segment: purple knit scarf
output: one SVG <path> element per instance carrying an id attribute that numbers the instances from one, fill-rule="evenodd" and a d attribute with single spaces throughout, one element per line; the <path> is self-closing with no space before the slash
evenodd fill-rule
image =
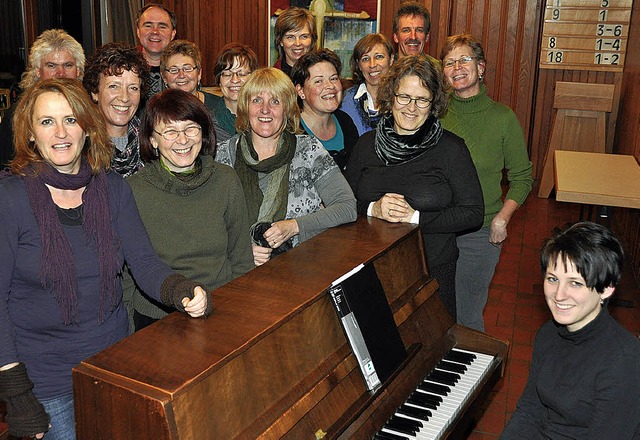
<path id="1" fill-rule="evenodd" d="M 78 284 L 73 254 L 70 243 L 63 230 L 50 192 L 45 185 L 64 190 L 75 190 L 86 186 L 82 199 L 84 208 L 82 223 L 85 236 L 98 252 L 100 279 L 100 298 L 99 323 L 104 321 L 107 309 L 111 311 L 118 305 L 115 274 L 119 273 L 117 240 L 113 233 L 109 205 L 106 174 L 104 170 L 92 177 L 90 165 L 83 159 L 78 174 L 64 174 L 48 164 L 35 164 L 30 166 L 25 182 L 31 208 L 40 229 L 42 245 L 41 266 L 41 280 L 43 287 L 51 286 L 61 310 L 65 326 L 76 321 Z"/>

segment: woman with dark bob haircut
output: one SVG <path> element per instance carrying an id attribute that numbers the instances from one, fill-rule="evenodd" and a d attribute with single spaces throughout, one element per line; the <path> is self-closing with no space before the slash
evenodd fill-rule
<path id="1" fill-rule="evenodd" d="M 392 222 L 418 223 L 423 231 L 426 253 L 430 272 L 439 283 L 438 292 L 450 314 L 456 319 L 455 272 L 458 253 L 455 233 L 480 227 L 483 217 L 483 199 L 476 171 L 464 141 L 452 133 L 442 129 L 439 118 L 446 109 L 447 97 L 441 72 L 435 61 L 424 55 L 402 57 L 393 64 L 379 86 L 378 103 L 382 117 L 375 131 L 366 132 L 358 141 L 352 152 L 345 173 L 358 202 L 358 212 Z"/>
<path id="2" fill-rule="evenodd" d="M 216 146 L 214 129 L 207 107 L 193 95 L 177 89 L 167 89 L 150 99 L 141 126 L 142 157 L 146 165 L 141 171 L 127 180 L 131 187 L 141 216 L 154 248 L 162 260 L 174 269 L 202 284 L 208 292 L 254 268 L 248 231 L 249 227 L 244 194 L 237 175 L 231 167 L 215 162 L 212 155 Z M 151 299 L 136 287 L 129 277 L 125 277 L 125 298 L 130 299 L 130 315 L 136 331 L 154 322 L 174 310 Z"/>
<path id="3" fill-rule="evenodd" d="M 127 313 L 123 301 L 120 277 L 124 263 L 128 264 L 137 284 L 154 300 L 174 307 L 194 317 L 206 316 L 210 311 L 207 294 L 201 286 L 174 272 L 158 258 L 148 238 L 129 187 L 119 174 L 110 171 L 112 146 L 101 115 L 77 79 L 58 78 L 40 81 L 26 91 L 17 105 L 14 123 L 17 158 L 12 162 L 11 175 L 0 179 L 0 262 L 0 327 L 0 400 L 5 400 L 10 434 L 21 436 L 52 439 L 75 439 L 72 368 L 84 359 L 103 350 L 128 335 Z"/>
<path id="4" fill-rule="evenodd" d="M 356 128 L 349 115 L 338 109 L 342 101 L 342 86 L 340 75 L 342 64 L 337 54 L 327 48 L 310 52 L 299 59 L 292 70 L 291 77 L 296 89 L 301 110 L 301 124 L 307 134 L 315 136 L 329 152 L 340 168 L 344 169 L 349 153 L 359 136 Z"/>
<path id="5" fill-rule="evenodd" d="M 378 108 L 377 99 L 378 88 L 383 77 L 388 71 L 394 61 L 394 52 L 392 42 L 382 34 L 370 34 L 365 36 L 356 43 L 350 61 L 354 85 L 345 92 L 341 109 L 349 115 L 357 127 L 359 136 L 376 127 L 381 115 Z"/>
<path id="6" fill-rule="evenodd" d="M 604 226 L 589 222 L 582 222 L 557 231 L 543 246 L 540 256 L 545 300 L 553 319 L 542 326 L 536 334 L 528 382 L 502 435 L 503 440 L 530 438 L 558 438 L 618 440 L 637 439 L 640 431 L 640 341 L 612 318 L 607 309 L 607 304 L 620 280 L 623 266 L 623 250 L 617 238 Z"/>
<path id="7" fill-rule="evenodd" d="M 218 143 L 225 141 L 236 134 L 236 120 L 238 97 L 240 89 L 247 80 L 250 74 L 260 66 L 257 57 L 251 46 L 233 42 L 224 46 L 218 55 L 213 70 L 216 84 L 221 88 L 222 97 L 213 95 L 213 110 L 212 115 Z"/>
<path id="8" fill-rule="evenodd" d="M 125 177 L 134 173 L 143 166 L 140 156 L 140 150 L 138 134 L 140 121 L 138 113 L 141 98 L 144 94 L 144 88 L 148 82 L 149 74 L 149 68 L 141 52 L 135 47 L 122 43 L 109 43 L 99 48 L 87 62 L 83 83 L 85 88 L 96 103 L 105 120 L 107 131 L 115 147 L 111 165 L 114 170 Z"/>

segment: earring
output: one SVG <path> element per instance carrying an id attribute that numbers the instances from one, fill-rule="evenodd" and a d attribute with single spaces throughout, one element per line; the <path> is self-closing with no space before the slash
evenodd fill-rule
<path id="1" fill-rule="evenodd" d="M 202 90 L 202 87 L 201 82 L 202 81 L 198 80 L 197 89 L 198 91 Z"/>
<path id="2" fill-rule="evenodd" d="M 600 298 L 600 305 L 604 305 L 604 299 L 602 298 Z"/>
<path id="3" fill-rule="evenodd" d="M 153 148 L 155 156 L 156 157 L 160 156 L 159 155 L 159 153 L 158 148 Z"/>

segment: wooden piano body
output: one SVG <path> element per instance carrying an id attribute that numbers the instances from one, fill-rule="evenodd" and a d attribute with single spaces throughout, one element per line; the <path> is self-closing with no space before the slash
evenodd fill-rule
<path id="1" fill-rule="evenodd" d="M 437 283 L 428 276 L 420 228 L 404 224 L 392 224 L 369 218 L 359 218 L 356 223 L 331 229 L 213 292 L 213 313 L 208 319 L 191 319 L 176 312 L 81 363 L 73 371 L 78 439 L 205 439 L 260 438 L 265 439 L 370 438 L 432 368 L 453 345 L 497 356 L 500 360 L 485 385 L 474 393 L 476 406 L 502 374 L 507 354 L 507 344 L 454 323 L 436 293 Z M 409 356 L 400 369 L 373 395 L 368 391 L 327 292 L 330 283 L 360 264 L 373 261 Z M 469 416 L 455 422 L 446 434 L 462 432 Z"/>

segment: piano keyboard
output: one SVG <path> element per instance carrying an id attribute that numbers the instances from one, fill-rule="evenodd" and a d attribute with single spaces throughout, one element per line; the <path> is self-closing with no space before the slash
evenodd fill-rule
<path id="1" fill-rule="evenodd" d="M 445 431 L 456 418 L 477 386 L 486 375 L 494 359 L 494 356 L 454 348 L 443 358 L 386 423 L 382 429 L 373 436 L 374 440 L 407 440 L 414 439 L 435 440 L 440 439 Z"/>

